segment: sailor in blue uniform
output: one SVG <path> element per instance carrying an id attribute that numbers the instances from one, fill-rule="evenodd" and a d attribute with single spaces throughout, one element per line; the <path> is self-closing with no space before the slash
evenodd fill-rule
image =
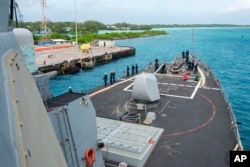
<path id="1" fill-rule="evenodd" d="M 113 73 L 111 69 L 110 74 L 110 83 L 112 86 L 113 82 Z"/>
<path id="2" fill-rule="evenodd" d="M 136 63 L 135 68 L 136 75 L 138 72 L 138 65 Z"/>
<path id="3" fill-rule="evenodd" d="M 194 67 L 194 74 L 198 73 L 198 65 L 200 65 L 196 63 Z"/>
<path id="4" fill-rule="evenodd" d="M 155 62 L 155 71 L 159 68 L 158 59 L 156 57 Z"/>
<path id="5" fill-rule="evenodd" d="M 134 75 L 135 69 L 135 67 L 132 63 L 132 75 Z"/>
<path id="6" fill-rule="evenodd" d="M 103 79 L 104 81 L 105 87 L 107 84 L 107 80 L 108 78 L 107 73 L 104 73 Z"/>
<path id="7" fill-rule="evenodd" d="M 115 82 L 115 70 L 112 70 L 112 78 L 114 84 Z"/>
<path id="8" fill-rule="evenodd" d="M 130 70 L 129 66 L 127 66 L 127 77 L 129 77 L 129 70 Z"/>

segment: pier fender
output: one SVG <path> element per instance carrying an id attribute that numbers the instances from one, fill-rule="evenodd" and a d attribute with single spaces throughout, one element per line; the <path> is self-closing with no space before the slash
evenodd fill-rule
<path id="1" fill-rule="evenodd" d="M 84 157 L 81 159 L 85 161 L 86 165 L 86 167 L 92 167 L 94 163 L 96 160 L 96 158 L 95 153 L 93 148 L 87 148 L 85 152 Z"/>
<path id="2" fill-rule="evenodd" d="M 108 55 L 108 59 L 111 60 L 112 60 L 113 56 L 110 52 Z"/>
<path id="3" fill-rule="evenodd" d="M 105 61 L 112 60 L 112 56 L 113 57 L 111 53 L 107 53 L 106 51 L 104 58 Z"/>

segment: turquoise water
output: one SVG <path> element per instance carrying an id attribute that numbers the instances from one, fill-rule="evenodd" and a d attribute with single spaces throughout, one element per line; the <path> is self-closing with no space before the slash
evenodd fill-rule
<path id="1" fill-rule="evenodd" d="M 243 145 L 246 150 L 250 150 L 250 67 L 250 28 L 199 28 L 194 30 L 187 28 L 181 28 L 177 29 L 165 29 L 170 35 L 123 40 L 116 41 L 116 44 L 120 46 L 131 46 L 136 48 L 136 55 L 130 57 L 117 60 L 104 65 L 98 66 L 91 70 L 81 72 L 75 75 L 70 75 L 58 76 L 50 81 L 53 96 L 56 96 L 67 91 L 68 87 L 71 86 L 76 91 L 84 91 L 92 89 L 104 83 L 102 79 L 104 71 L 105 72 L 109 73 L 110 70 L 115 70 L 117 77 L 123 76 L 127 65 L 131 66 L 133 64 L 137 63 L 140 69 L 144 68 L 149 62 L 154 60 L 157 57 L 161 62 L 166 61 L 171 61 L 177 55 L 181 54 L 182 51 L 187 49 L 194 50 L 195 54 L 201 58 L 207 65 L 209 65 L 219 79 L 231 104 L 236 117 L 237 121 L 242 123 L 239 127 L 239 129 Z"/>

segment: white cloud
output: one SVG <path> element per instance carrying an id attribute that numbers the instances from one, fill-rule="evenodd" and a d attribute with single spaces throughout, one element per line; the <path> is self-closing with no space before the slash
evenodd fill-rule
<path id="1" fill-rule="evenodd" d="M 239 11 L 244 10 L 250 10 L 250 0 L 236 0 L 234 3 L 230 4 L 227 8 L 222 11 L 224 13 L 230 13 Z"/>

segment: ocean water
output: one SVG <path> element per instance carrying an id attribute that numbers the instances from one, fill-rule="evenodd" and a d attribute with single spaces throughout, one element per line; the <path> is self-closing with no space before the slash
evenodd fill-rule
<path id="1" fill-rule="evenodd" d="M 237 121 L 241 123 L 238 126 L 242 142 L 245 150 L 250 150 L 250 28 L 197 28 L 193 29 L 189 28 L 174 28 L 165 30 L 170 34 L 168 35 L 122 40 L 117 40 L 116 44 L 120 46 L 131 46 L 136 48 L 136 55 L 126 58 L 119 59 L 103 65 L 97 66 L 91 70 L 84 70 L 75 75 L 70 75 L 58 76 L 51 80 L 50 83 L 52 94 L 55 96 L 66 92 L 70 85 L 74 91 L 87 91 L 103 84 L 102 76 L 105 72 L 109 73 L 110 70 L 115 70 L 117 78 L 119 78 L 125 75 L 126 66 L 137 63 L 139 67 L 139 70 L 145 68 L 149 62 L 153 62 L 155 58 L 158 58 L 160 62 L 168 62 L 174 59 L 174 57 L 181 54 L 181 52 L 188 49 L 205 62 L 213 71 L 223 87 L 226 94 L 231 104 Z"/>

